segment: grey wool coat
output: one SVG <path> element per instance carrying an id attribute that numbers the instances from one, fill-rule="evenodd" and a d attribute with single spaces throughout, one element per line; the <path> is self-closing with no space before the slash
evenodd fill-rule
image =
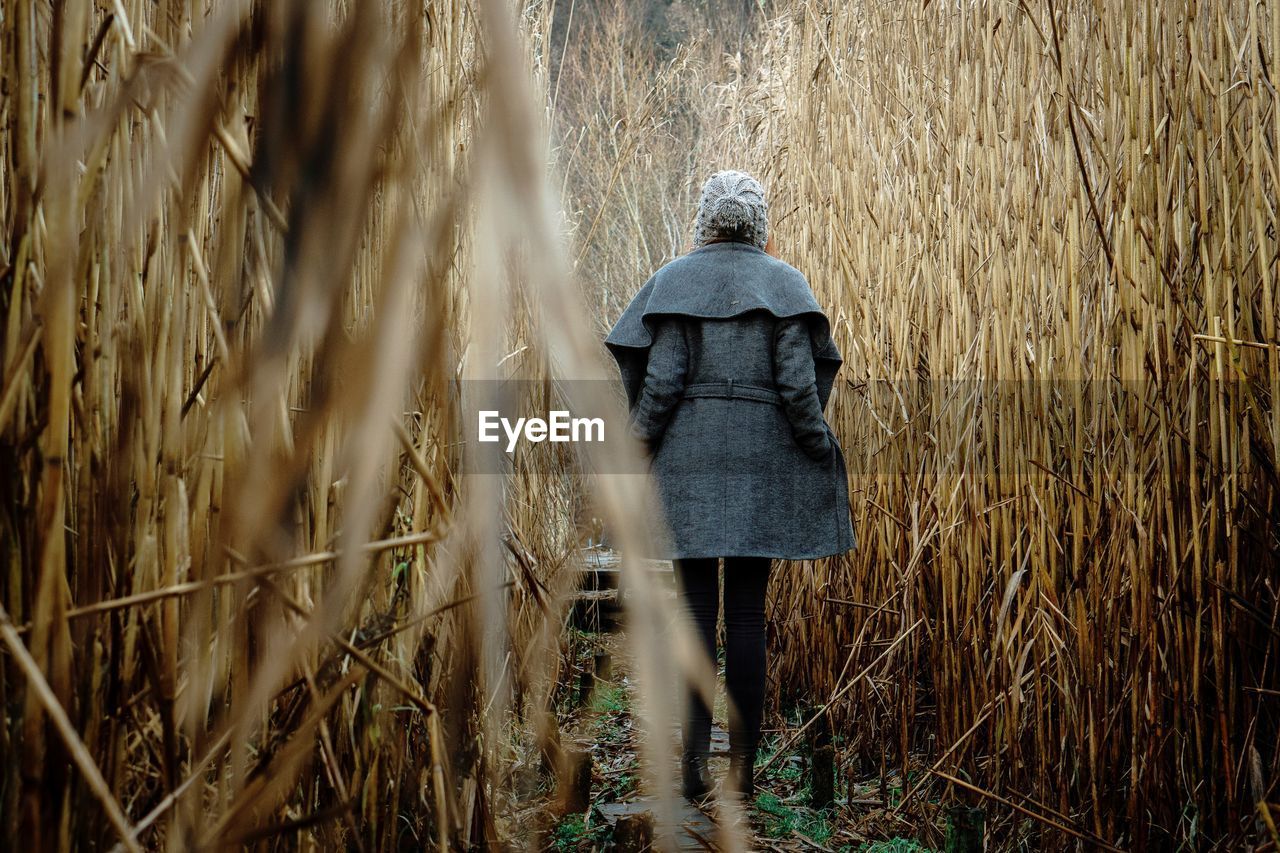
<path id="1" fill-rule="evenodd" d="M 607 337 L 606 345 L 617 360 L 631 409 L 631 432 L 648 444 L 656 487 L 671 539 L 666 556 L 677 558 L 751 556 L 784 559 L 812 559 L 843 553 L 856 545 L 850 519 L 846 466 L 840 446 L 822 415 L 842 360 L 825 318 L 801 272 L 749 243 L 729 241 L 708 244 L 666 264 L 641 288 Z"/>

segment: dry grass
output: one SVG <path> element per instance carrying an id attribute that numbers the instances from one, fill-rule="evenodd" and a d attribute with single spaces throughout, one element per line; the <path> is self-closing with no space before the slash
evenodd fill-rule
<path id="1" fill-rule="evenodd" d="M 759 76 L 726 88 L 720 103 L 736 114 L 704 143 L 703 169 L 741 164 L 766 178 L 781 255 L 806 272 L 833 319 L 848 364 L 830 414 L 851 462 L 860 549 L 848 559 L 790 568 L 776 585 L 778 682 L 788 693 L 825 698 L 922 619 L 896 651 L 836 704 L 843 730 L 866 762 L 905 768 L 918 751 L 941 773 L 914 784 L 904 812 L 932 823 L 947 772 L 1031 811 L 1038 845 L 1075 844 L 1048 822 L 1135 848 L 1228 843 L 1262 832 L 1258 803 L 1277 799 L 1276 625 L 1280 614 L 1276 473 L 1280 434 L 1280 352 L 1276 331 L 1276 57 L 1280 55 L 1280 12 L 1270 3 L 797 3 L 760 35 Z"/>
<path id="2" fill-rule="evenodd" d="M 201 3 L 73 0 L 56 4 L 3 4 L 0 314 L 4 323 L 0 400 L 3 708 L 0 821 L 34 849 L 122 846 L 218 847 L 240 843 L 381 849 L 464 846 L 502 838 L 536 842 L 514 801 L 504 736 L 514 710 L 556 758 L 548 705 L 583 482 L 567 456 L 525 456 L 502 477 L 463 475 L 487 468 L 461 446 L 460 413 L 477 387 L 458 378 L 523 377 L 532 389 L 552 376 L 603 376 L 590 326 L 565 267 L 530 48 L 545 40 L 546 11 L 533 5 L 516 21 L 505 3 Z M 641 486 L 605 476 L 593 482 L 605 515 L 628 542 L 624 515 Z"/>
<path id="3" fill-rule="evenodd" d="M 805 271 L 832 315 L 848 364 L 830 411 L 851 463 L 860 549 L 847 559 L 781 568 L 774 589 L 778 693 L 784 700 L 832 696 L 846 763 L 919 770 L 900 810 L 908 826 L 935 827 L 941 796 L 987 802 L 999 836 L 1053 849 L 1099 838 L 1122 847 L 1231 846 L 1259 837 L 1277 793 L 1277 412 L 1275 58 L 1280 50 L 1280 16 L 1271 4 L 919 2 L 789 3 L 759 33 L 755 63 L 722 57 L 709 29 L 670 59 L 638 48 L 623 5 L 585 26 L 555 87 L 545 83 L 551 17 L 536 4 L 513 21 L 506 3 L 112 2 L 4 3 L 2 9 L 0 343 L 0 642 L 1 821 L 30 847 L 346 846 L 373 849 L 538 841 L 514 774 L 530 748 L 557 755 L 552 703 L 576 518 L 598 513 L 627 553 L 641 534 L 627 510 L 643 502 L 640 477 L 581 475 L 574 459 L 548 445 L 518 456 L 502 478 L 459 444 L 471 378 L 521 377 L 528 396 L 568 393 L 570 404 L 605 405 L 592 382 L 553 387 L 551 379 L 604 377 L 597 334 L 657 263 L 683 249 L 698 183 L 714 166 L 746 166 L 766 179 L 781 255 Z M 661 609 L 640 585 L 630 638 L 651 730 L 668 732 L 665 661 L 693 664 L 659 637 Z M 551 99 L 564 191 L 545 179 Z M 670 768 L 652 736 L 646 763 L 659 785 Z M 562 249 L 561 207 L 570 215 L 573 250 Z"/>

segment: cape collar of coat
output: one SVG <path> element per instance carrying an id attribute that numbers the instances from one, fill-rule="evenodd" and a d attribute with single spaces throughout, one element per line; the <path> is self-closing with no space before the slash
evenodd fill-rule
<path id="1" fill-rule="evenodd" d="M 604 342 L 617 361 L 630 406 L 634 405 L 643 386 L 655 323 L 661 316 L 681 316 L 698 319 L 726 319 L 753 311 L 765 311 L 778 318 L 805 317 L 812 342 L 819 399 L 825 409 L 842 357 L 831 335 L 829 321 L 818 304 L 802 272 L 749 243 L 725 241 L 705 245 L 662 266 L 638 291 Z"/>

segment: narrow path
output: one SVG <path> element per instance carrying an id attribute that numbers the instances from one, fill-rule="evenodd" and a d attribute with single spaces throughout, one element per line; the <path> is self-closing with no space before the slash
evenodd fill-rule
<path id="1" fill-rule="evenodd" d="M 640 750 L 641 726 L 633 714 L 636 687 L 625 632 L 584 635 L 584 646 L 592 650 L 581 657 L 583 671 L 594 666 L 596 653 L 607 655 L 612 667 L 611 678 L 597 680 L 585 706 L 564 722 L 563 736 L 587 751 L 592 757 L 591 809 L 579 819 L 572 819 L 551 850 L 614 850 L 621 820 L 625 837 L 627 821 L 654 811 L 653 798 L 643 789 Z M 884 816 L 878 779 L 869 779 L 832 811 L 820 812 L 807 807 L 806 759 L 798 750 L 781 757 L 758 784 L 757 795 L 748 812 L 749 825 L 741 831 L 750 850 L 783 851 L 867 851 L 871 853 L 923 853 L 928 849 L 906 838 L 877 842 Z M 713 816 L 714 798 L 708 812 L 682 800 L 677 836 L 680 851 L 724 850 Z M 711 772 L 715 780 L 722 780 L 727 770 L 728 740 L 722 691 L 716 709 L 712 738 Z M 679 729 L 670 735 L 670 749 L 678 755 Z M 903 823 L 891 835 L 911 835 L 912 827 Z M 781 738 L 775 732 L 764 748 Z"/>
<path id="2" fill-rule="evenodd" d="M 656 810 L 652 792 L 644 791 L 640 754 L 641 726 L 633 714 L 637 698 L 634 665 L 627 636 L 617 623 L 616 564 L 609 558 L 589 562 L 580 600 L 585 606 L 578 619 L 578 626 L 571 640 L 579 684 L 588 688 L 576 707 L 561 716 L 562 744 L 585 751 L 591 758 L 590 806 L 584 813 L 561 819 L 548 849 L 561 851 L 644 849 L 630 846 L 628 833 Z M 737 833 L 751 850 L 778 851 L 812 850 L 877 853 L 925 853 L 929 848 L 912 839 L 917 829 L 884 805 L 903 789 L 896 770 L 861 781 L 839 780 L 843 795 L 832 808 L 820 811 L 809 807 L 811 766 L 802 741 L 774 760 L 757 785 L 756 797 L 747 809 L 747 823 Z M 726 849 L 714 818 L 717 800 L 714 795 L 706 812 L 677 797 L 681 807 L 676 835 L 681 852 Z M 722 675 L 713 721 L 711 768 L 717 796 L 729 762 Z M 766 729 L 760 761 L 785 739 L 786 731 Z M 668 565 L 655 563 L 650 567 L 675 595 Z M 669 749 L 678 756 L 679 727 L 669 734 Z M 793 731 L 799 719 L 786 721 L 785 728 Z"/>
<path id="3" fill-rule="evenodd" d="M 600 738 L 590 747 L 598 758 L 594 765 L 600 772 L 602 792 L 618 792 L 617 800 L 600 802 L 596 810 L 611 828 L 631 815 L 653 813 L 655 806 L 652 797 L 645 796 L 640 790 L 639 725 L 632 715 L 636 699 L 631 657 L 628 652 L 625 632 L 596 635 L 600 648 L 612 661 L 612 679 L 597 684 L 592 710 L 596 712 L 595 726 Z M 718 831 L 711 814 L 680 798 L 676 798 L 678 809 L 674 834 L 681 851 L 702 851 L 721 848 L 717 845 Z M 727 755 L 728 742 L 727 733 L 721 725 L 715 725 L 712 734 L 712 756 Z M 678 750 L 679 728 L 669 734 L 673 755 Z"/>

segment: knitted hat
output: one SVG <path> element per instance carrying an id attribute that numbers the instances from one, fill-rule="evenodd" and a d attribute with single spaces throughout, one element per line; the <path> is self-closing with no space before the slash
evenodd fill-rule
<path id="1" fill-rule="evenodd" d="M 768 240 L 768 225 L 767 204 L 761 184 L 749 175 L 741 171 L 728 170 L 716 172 L 703 185 L 695 225 L 693 243 L 698 247 L 717 240 L 731 240 L 750 243 L 763 250 Z"/>

